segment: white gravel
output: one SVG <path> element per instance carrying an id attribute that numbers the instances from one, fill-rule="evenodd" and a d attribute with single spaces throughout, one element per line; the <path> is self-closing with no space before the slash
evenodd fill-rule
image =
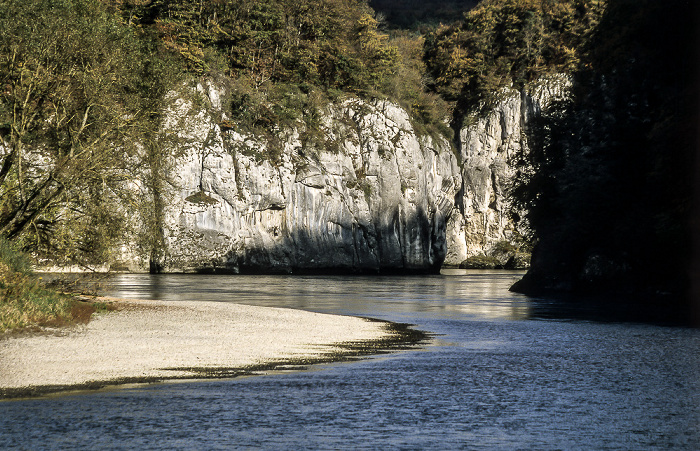
<path id="1" fill-rule="evenodd" d="M 56 333 L 0 338 L 0 389 L 13 389 L 56 385 L 73 386 L 90 382 L 107 382 L 127 378 L 173 378 L 197 376 L 190 368 L 242 367 L 291 359 L 315 357 L 338 350 L 334 345 L 349 342 L 373 340 L 388 337 L 386 324 L 358 318 L 314 313 L 295 310 L 209 302 L 118 301 L 119 310 L 95 315 L 87 325 L 61 330 Z"/>

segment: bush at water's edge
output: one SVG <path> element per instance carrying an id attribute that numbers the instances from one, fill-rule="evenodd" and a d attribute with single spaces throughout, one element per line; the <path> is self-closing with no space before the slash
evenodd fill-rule
<path id="1" fill-rule="evenodd" d="M 91 304 L 78 301 L 70 296 L 51 289 L 43 285 L 41 278 L 32 273 L 29 259 L 10 242 L 0 237 L 0 333 L 44 326 L 57 326 L 88 321 L 91 315 L 97 309 Z"/>

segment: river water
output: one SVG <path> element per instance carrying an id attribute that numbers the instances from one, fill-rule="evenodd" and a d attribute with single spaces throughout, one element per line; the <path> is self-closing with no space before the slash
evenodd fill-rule
<path id="1" fill-rule="evenodd" d="M 700 330 L 609 320 L 506 291 L 521 272 L 449 270 L 440 275 L 415 277 L 124 275 L 116 277 L 106 294 L 123 297 L 177 300 L 207 300 L 292 308 L 329 313 L 364 316 L 405 323 L 435 335 L 432 340 L 419 348 L 352 362 L 315 366 L 308 370 L 224 380 L 193 381 L 145 385 L 37 399 L 0 402 L 0 448 L 33 449 L 589 449 L 700 449 Z"/>

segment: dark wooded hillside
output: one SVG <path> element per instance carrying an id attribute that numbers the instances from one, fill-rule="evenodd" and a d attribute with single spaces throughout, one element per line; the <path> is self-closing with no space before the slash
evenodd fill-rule
<path id="1" fill-rule="evenodd" d="M 634 295 L 635 299 L 670 305 L 687 315 L 691 276 L 693 226 L 691 221 L 698 141 L 698 92 L 697 7 L 691 2 L 676 0 L 662 3 L 654 1 L 611 0 L 599 26 L 584 50 L 575 79 L 573 98 L 548 112 L 532 131 L 533 151 L 526 158 L 532 169 L 524 178 L 518 195 L 530 212 L 529 217 L 538 239 L 531 271 L 518 289 L 530 292 L 549 290 L 601 293 L 616 293 L 621 297 Z"/>
<path id="2" fill-rule="evenodd" d="M 388 27 L 394 29 L 404 29 L 421 30 L 434 27 L 440 24 L 450 24 L 461 19 L 464 12 L 470 11 L 480 0 L 370 0 L 370 6 L 377 12 L 384 16 Z"/>

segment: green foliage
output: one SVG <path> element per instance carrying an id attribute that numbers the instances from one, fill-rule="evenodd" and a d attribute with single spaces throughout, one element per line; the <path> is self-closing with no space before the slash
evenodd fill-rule
<path id="1" fill-rule="evenodd" d="M 199 192 L 194 193 L 186 198 L 185 200 L 192 203 L 204 205 L 212 205 L 218 203 L 216 200 L 202 191 L 197 191 Z"/>
<path id="2" fill-rule="evenodd" d="M 338 142 L 324 142 L 321 120 L 323 106 L 350 93 L 365 96 L 387 96 L 399 102 L 412 113 L 418 132 L 429 134 L 451 134 L 446 119 L 450 113 L 449 107 L 438 96 L 425 92 L 422 40 L 417 36 L 390 39 L 378 29 L 380 25 L 365 0 L 249 0 L 206 2 L 195 0 L 115 1 L 115 7 L 125 19 L 159 38 L 165 48 L 170 49 L 192 73 L 221 79 L 231 84 L 230 117 L 223 127 L 257 134 L 266 144 L 265 149 L 240 149 L 257 157 L 274 160 L 279 151 L 279 130 L 299 128 L 304 142 L 333 149 L 338 147 Z"/>
<path id="3" fill-rule="evenodd" d="M 243 79 L 233 81 L 231 88 L 230 111 L 231 125 L 252 132 L 297 126 L 303 123 L 306 115 L 313 116 L 317 114 L 315 109 L 319 106 L 313 97 L 319 93 L 309 91 L 309 86 L 280 83 L 268 86 L 266 90 L 257 90 Z"/>
<path id="4" fill-rule="evenodd" d="M 0 238 L 0 332 L 36 325 L 40 325 L 67 319 L 70 314 L 71 304 L 68 298 L 41 286 L 40 282 L 31 274 L 28 257 L 17 250 L 15 245 L 4 239 Z"/>
<path id="5" fill-rule="evenodd" d="M 429 74 L 433 77 L 434 87 L 446 99 L 459 102 L 461 110 L 468 111 L 481 103 L 487 106 L 499 89 L 513 84 L 518 88 L 546 73 L 571 71 L 577 67 L 579 60 L 578 49 L 586 42 L 597 24 L 606 4 L 605 0 L 567 0 L 563 1 L 545 0 L 486 0 L 464 15 L 464 20 L 450 26 L 442 26 L 426 37 L 425 58 Z"/>
<path id="6" fill-rule="evenodd" d="M 428 84 L 425 64 L 422 57 L 424 42 L 424 38 L 416 33 L 395 31 L 392 35 L 390 42 L 397 50 L 400 57 L 395 76 L 387 77 L 381 89 L 383 93 L 394 99 L 410 113 L 413 119 L 414 129 L 420 134 L 426 135 L 452 137 L 452 130 L 449 126 L 449 120 L 452 114 L 452 106 L 436 94 L 427 90 Z"/>
<path id="7" fill-rule="evenodd" d="M 519 251 L 518 247 L 517 247 L 512 243 L 506 240 L 502 240 L 497 242 L 494 246 L 492 250 L 493 253 L 502 254 L 511 254 Z"/>
<path id="8" fill-rule="evenodd" d="M 304 144 L 309 147 L 330 147 L 325 141 L 322 120 L 322 109 L 331 101 L 322 90 L 305 83 L 298 84 L 290 83 L 268 83 L 264 89 L 256 89 L 246 77 L 229 80 L 229 109 L 226 114 L 231 118 L 220 124 L 225 131 L 230 129 L 254 136 L 259 142 L 249 145 L 238 146 L 237 150 L 260 161 L 270 161 L 274 164 L 280 164 L 284 141 L 284 130 L 297 129 Z"/>
<path id="9" fill-rule="evenodd" d="M 0 332 L 34 326 L 67 323 L 70 319 L 72 304 L 70 298 L 42 287 L 38 281 L 27 277 L 10 279 L 4 287 L 0 288 Z"/>
<path id="10" fill-rule="evenodd" d="M 461 264 L 460 262 L 459 268 L 464 269 L 493 269 L 502 268 L 502 265 L 498 259 L 494 257 L 489 256 L 482 254 L 473 256 L 466 258 Z"/>
<path id="11" fill-rule="evenodd" d="M 524 241 L 523 237 L 517 233 L 508 240 L 502 240 L 497 242 L 485 253 L 469 257 L 460 263 L 459 267 L 465 269 L 523 269 L 529 267 L 530 257 L 530 246 Z"/>
<path id="12" fill-rule="evenodd" d="M 446 124 L 450 109 L 438 96 L 425 92 L 424 67 L 422 60 L 422 40 L 417 36 L 390 39 L 379 30 L 380 25 L 365 0 L 249 0 L 206 2 L 195 0 L 135 0 L 131 1 L 115 1 L 115 7 L 125 19 L 158 36 L 164 46 L 179 56 L 193 74 L 212 76 L 232 80 L 231 120 L 223 126 L 254 132 L 262 136 L 272 150 L 277 147 L 273 141 L 278 129 L 301 127 L 304 140 L 318 141 L 322 135 L 319 122 L 321 103 L 331 101 L 348 93 L 365 96 L 388 96 L 412 112 L 416 127 L 420 133 L 449 135 L 452 131 Z M 337 147 L 337 143 L 324 143 L 330 147 Z"/>
<path id="13" fill-rule="evenodd" d="M 230 76 L 243 76 L 257 89 L 269 82 L 298 83 L 310 83 L 328 88 L 357 92 L 375 88 L 385 76 L 393 72 L 397 57 L 395 50 L 386 44 L 386 36 L 378 32 L 372 11 L 363 0 L 249 0 L 206 2 L 195 0 L 181 0 L 175 1 L 156 0 L 137 4 L 119 6 L 123 16 L 156 33 L 167 47 L 182 57 L 191 71 L 198 74 L 211 73 L 213 55 L 207 56 L 210 48 L 226 59 Z"/>
<path id="14" fill-rule="evenodd" d="M 106 253 L 117 238 L 124 219 L 115 205 L 132 203 L 124 187 L 134 176 L 134 166 L 138 164 L 138 141 L 145 141 L 158 122 L 162 109 L 162 97 L 169 88 L 168 64 L 151 40 L 127 27 L 100 2 L 84 0 L 9 0 L 0 3 L 0 101 L 0 147 L 0 236 L 21 238 L 25 246 L 55 258 L 62 257 L 68 262 L 105 261 Z"/>
<path id="15" fill-rule="evenodd" d="M 0 264 L 4 265 L 5 271 L 27 275 L 31 273 L 31 264 L 29 258 L 18 249 L 16 244 L 9 241 L 3 238 L 0 238 Z"/>

